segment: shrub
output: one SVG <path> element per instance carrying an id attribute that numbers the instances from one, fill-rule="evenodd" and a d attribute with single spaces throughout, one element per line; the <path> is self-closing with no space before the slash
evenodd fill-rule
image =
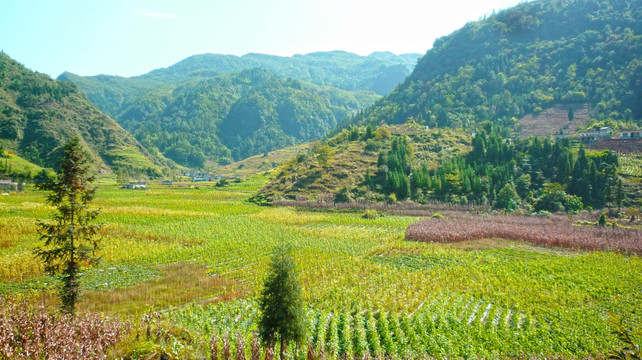
<path id="1" fill-rule="evenodd" d="M 335 194 L 335 202 L 342 203 L 354 202 L 354 196 L 350 190 L 346 187 L 344 187 Z"/>
<path id="2" fill-rule="evenodd" d="M 386 197 L 386 202 L 389 204 L 393 204 L 397 202 L 397 198 L 395 194 L 393 192 Z"/>
<path id="3" fill-rule="evenodd" d="M 509 212 L 515 210 L 518 206 L 521 200 L 515 189 L 512 184 L 508 183 L 501 189 L 494 204 L 494 208 L 499 209 L 503 209 Z"/>
<path id="4" fill-rule="evenodd" d="M 362 218 L 367 219 L 376 219 L 383 216 L 381 213 L 375 210 L 366 210 L 364 214 L 363 213 Z"/>

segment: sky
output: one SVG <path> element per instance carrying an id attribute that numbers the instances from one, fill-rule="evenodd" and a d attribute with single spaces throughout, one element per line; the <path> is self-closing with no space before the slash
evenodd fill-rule
<path id="1" fill-rule="evenodd" d="M 166 67 L 192 55 L 206 53 L 241 55 L 252 52 L 284 56 L 320 51 L 343 50 L 363 55 L 378 51 L 390 51 L 396 54 L 409 53 L 425 53 L 436 39 L 486 15 L 515 5 L 524 0 L 385 0 L 180 0 L 0 0 L 0 50 L 32 70 L 47 74 L 54 78 L 66 70 L 82 76 L 101 74 L 128 76 L 140 75 L 157 68 Z"/>

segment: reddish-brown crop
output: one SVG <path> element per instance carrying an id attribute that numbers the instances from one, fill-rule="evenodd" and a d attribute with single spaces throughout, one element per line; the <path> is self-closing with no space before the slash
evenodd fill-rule
<path id="1" fill-rule="evenodd" d="M 406 239 L 414 241 L 437 242 L 456 242 L 492 238 L 527 241 L 534 244 L 547 246 L 591 250 L 604 250 L 621 251 L 637 254 L 642 254 L 642 231 L 620 228 L 589 226 L 575 226 L 566 216 L 552 216 L 548 217 L 509 215 L 474 215 L 469 213 L 451 212 L 448 216 L 440 219 L 434 218 L 424 220 L 409 226 L 406 232 Z"/>
<path id="2" fill-rule="evenodd" d="M 22 303 L 16 303 L 10 300 L 0 299 L 4 304 L 0 305 L 0 359 L 106 359 L 110 350 L 123 334 L 124 328 L 122 324 L 96 315 L 78 315 L 74 318 L 47 311 L 43 308 L 34 308 Z"/>

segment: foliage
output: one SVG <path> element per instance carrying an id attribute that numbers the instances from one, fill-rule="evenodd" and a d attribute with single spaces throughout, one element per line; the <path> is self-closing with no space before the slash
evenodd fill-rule
<path id="1" fill-rule="evenodd" d="M 369 219 L 373 220 L 378 218 L 384 216 L 383 214 L 376 210 L 366 210 L 362 216 L 365 219 Z"/>
<path id="2" fill-rule="evenodd" d="M 0 56 L 0 69 L 4 75 L 0 81 L 0 141 L 22 158 L 40 167 L 55 167 L 62 145 L 70 136 L 79 136 L 87 148 L 93 160 L 95 169 L 110 167 L 116 169 L 123 166 L 136 167 L 141 170 L 151 168 L 159 174 L 165 164 L 162 158 L 151 154 L 141 146 L 139 142 L 112 119 L 103 114 L 71 83 L 51 80 L 48 76 L 30 71 L 3 53 Z M 115 161 L 125 154 L 138 160 L 131 163 Z"/>
<path id="3" fill-rule="evenodd" d="M 51 224 L 43 222 L 39 223 L 40 240 L 44 241 L 44 246 L 36 248 L 35 253 L 44 263 L 46 271 L 53 275 L 62 273 L 60 295 L 63 311 L 73 316 L 80 288 L 79 281 L 79 274 L 81 265 L 90 262 L 96 262 L 95 252 L 98 248 L 98 243 L 96 237 L 99 227 L 91 224 L 97 216 L 99 212 L 87 210 L 87 205 L 95 197 L 95 189 L 90 185 L 94 179 L 90 172 L 88 159 L 79 142 L 78 138 L 74 137 L 64 145 L 63 156 L 59 163 L 58 179 L 37 184 L 38 189 L 52 192 L 47 196 L 47 201 L 52 205 L 57 207 L 58 214 L 54 217 L 55 223 Z"/>
<path id="4" fill-rule="evenodd" d="M 261 317 L 259 323 L 259 333 L 264 343 L 272 348 L 277 340 L 281 342 L 281 359 L 284 360 L 285 346 L 291 342 L 301 343 L 305 337 L 305 327 L 301 288 L 296 271 L 294 260 L 290 249 L 283 245 L 275 249 L 273 257 L 260 299 L 260 305 Z"/>
<path id="5" fill-rule="evenodd" d="M 607 195 L 611 190 L 613 181 L 617 176 L 616 171 L 619 164 L 617 155 L 609 150 L 588 153 L 581 144 L 576 158 L 573 154 L 574 150 L 569 142 L 564 140 L 553 142 L 549 139 L 530 138 L 523 140 L 509 141 L 500 135 L 490 123 L 485 123 L 472 140 L 473 147 L 470 153 L 455 157 L 445 162 L 437 170 L 430 170 L 425 166 L 413 168 L 413 193 L 417 194 L 418 188 L 425 198 L 452 202 L 453 196 L 465 196 L 468 202 L 481 203 L 488 202 L 497 208 L 515 208 L 520 202 L 520 193 L 527 199 L 534 197 L 536 210 L 576 212 L 582 209 L 583 204 L 599 207 L 606 205 Z M 517 190 L 513 184 L 517 184 Z"/>
<path id="6" fill-rule="evenodd" d="M 519 205 L 521 200 L 515 189 L 511 183 L 507 183 L 500 191 L 495 202 L 494 207 L 498 209 L 503 209 L 507 211 L 512 211 L 516 209 Z"/>
<path id="7" fill-rule="evenodd" d="M 295 196 L 322 197 L 324 193 L 336 193 L 337 189 L 349 191 L 353 200 L 366 201 L 384 201 L 385 197 L 393 194 L 398 201 L 408 199 L 421 203 L 440 202 L 465 205 L 495 205 L 500 192 L 510 183 L 519 197 L 510 207 L 517 205 L 522 198 L 524 207 L 535 207 L 537 211 L 557 211 L 578 212 L 586 205 L 595 208 L 603 207 L 614 200 L 619 190 L 621 200 L 635 203 L 638 197 L 635 188 L 618 185 L 619 156 L 611 150 L 587 151 L 581 144 L 579 149 L 567 140 L 553 141 L 547 138 L 510 139 L 500 135 L 506 131 L 485 121 L 472 139 L 458 132 L 443 130 L 427 130 L 423 127 L 414 125 L 380 127 L 375 133 L 385 129 L 389 134 L 386 140 L 375 140 L 381 152 L 377 153 L 363 151 L 371 139 L 350 140 L 350 133 L 356 130 L 361 134 L 367 131 L 362 128 L 345 129 L 321 144 L 311 147 L 312 158 L 301 157 L 284 164 L 274 179 L 259 192 L 269 201 L 278 200 L 286 195 Z M 332 153 L 326 165 L 313 163 L 320 148 Z"/>
<path id="8" fill-rule="evenodd" d="M 597 223 L 598 226 L 605 227 L 607 224 L 606 212 L 602 212 L 604 213 L 601 213 Z"/>
<path id="9" fill-rule="evenodd" d="M 641 345 L 635 343 L 631 333 L 624 325 L 622 319 L 620 319 L 611 312 L 607 312 L 609 317 L 607 321 L 614 328 L 612 334 L 617 336 L 623 346 L 623 347 L 617 350 L 613 350 L 608 358 L 610 359 L 626 360 L 627 359 L 638 360 L 642 359 Z M 639 331 L 637 335 L 641 335 Z"/>
<path id="10" fill-rule="evenodd" d="M 579 212 L 583 207 L 582 200 L 578 197 L 573 195 L 569 195 L 564 192 L 560 184 L 552 183 L 545 187 L 540 196 L 534 201 L 534 210 L 539 212 L 543 211 L 552 212 L 563 212 L 565 211 L 571 213 Z"/>
<path id="11" fill-rule="evenodd" d="M 556 0 L 526 2 L 478 21 L 468 23 L 463 28 L 436 40 L 432 47 L 418 63 L 411 75 L 390 94 L 356 117 L 354 121 L 363 124 L 384 122 L 391 124 L 402 123 L 411 118 L 430 127 L 474 128 L 477 123 L 490 120 L 499 125 L 519 131 L 519 119 L 528 114 L 535 114 L 558 104 L 578 108 L 587 103 L 597 121 L 607 119 L 639 122 L 642 117 L 641 89 L 640 84 L 642 72 L 640 34 L 642 11 L 639 6 L 630 6 L 629 1 L 583 0 L 569 2 Z M 569 113 L 567 118 L 575 120 L 577 114 Z"/>

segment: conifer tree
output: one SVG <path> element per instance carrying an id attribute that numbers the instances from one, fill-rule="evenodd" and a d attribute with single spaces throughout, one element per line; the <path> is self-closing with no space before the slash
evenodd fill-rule
<path id="1" fill-rule="evenodd" d="M 618 213 L 621 212 L 622 202 L 624 199 L 624 193 L 622 183 L 622 178 L 618 179 L 616 193 L 616 200 L 618 208 Z"/>
<path id="2" fill-rule="evenodd" d="M 263 343 L 272 348 L 278 339 L 280 343 L 280 359 L 284 360 L 287 345 L 291 342 L 301 343 L 305 336 L 304 312 L 302 302 L 302 292 L 296 271 L 291 249 L 283 244 L 275 248 L 270 267 L 259 301 L 261 316 L 259 320 L 259 333 Z"/>
<path id="3" fill-rule="evenodd" d="M 90 172 L 88 156 L 83 150 L 76 136 L 63 145 L 63 155 L 60 161 L 56 179 L 36 184 L 37 189 L 51 192 L 47 197 L 47 201 L 52 205 L 57 207 L 57 213 L 54 217 L 54 223 L 38 222 L 40 239 L 44 241 L 44 246 L 35 249 L 35 255 L 43 261 L 47 272 L 52 275 L 62 274 L 59 293 L 62 304 L 62 310 L 73 316 L 77 299 L 79 295 L 79 272 L 82 263 L 91 263 L 98 260 L 93 256 L 98 247 L 98 241 L 95 237 L 99 227 L 92 224 L 99 212 L 86 209 L 95 194 L 95 188 L 90 185 L 94 179 Z"/>

